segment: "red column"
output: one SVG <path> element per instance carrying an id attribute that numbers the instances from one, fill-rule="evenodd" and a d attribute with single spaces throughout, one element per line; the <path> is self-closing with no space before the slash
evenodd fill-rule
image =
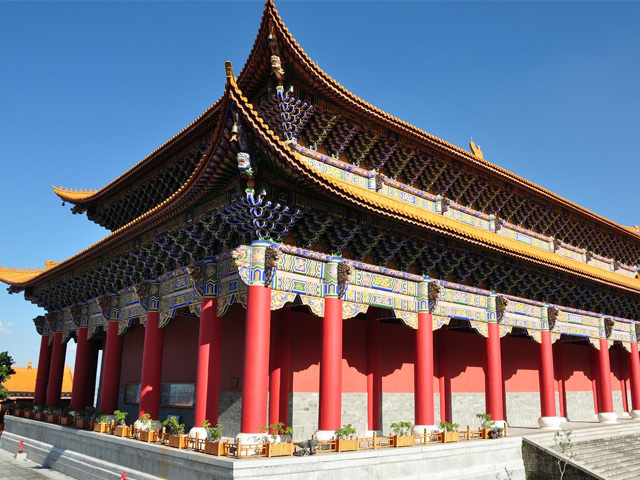
<path id="1" fill-rule="evenodd" d="M 141 377 L 141 387 L 140 394 L 139 415 L 149 414 L 153 420 L 158 420 L 161 395 L 162 367 L 164 335 L 164 330 L 159 327 L 159 312 L 155 311 L 147 311 Z"/>
<path id="2" fill-rule="evenodd" d="M 320 368 L 319 417 L 319 432 L 333 432 L 341 427 L 342 345 L 342 299 L 335 297 L 325 297 L 324 304 L 324 315 L 322 327 L 322 350 Z"/>
<path id="3" fill-rule="evenodd" d="M 283 308 L 274 312 L 272 319 L 270 361 L 269 394 L 269 424 L 276 424 L 281 422 L 288 426 L 288 420 L 290 361 L 290 330 L 291 308 Z"/>
<path id="4" fill-rule="evenodd" d="M 638 344 L 635 342 L 631 342 L 631 352 L 629 355 L 629 360 L 630 382 L 631 392 L 632 408 L 629 414 L 634 418 L 640 418 L 640 361 L 638 349 Z"/>
<path id="5" fill-rule="evenodd" d="M 487 387 L 486 394 L 486 408 L 493 421 L 504 421 L 503 388 L 503 381 L 501 355 L 500 335 L 498 323 L 492 322 L 488 324 L 488 337 L 486 341 L 486 371 L 487 379 L 486 383 Z"/>
<path id="6" fill-rule="evenodd" d="M 42 406 L 46 404 L 47 389 L 52 353 L 52 346 L 49 345 L 49 335 L 41 335 L 41 341 L 40 352 L 39 356 L 34 397 L 34 405 Z"/>
<path id="7" fill-rule="evenodd" d="M 105 414 L 110 415 L 118 408 L 118 402 L 120 378 L 122 362 L 122 352 L 123 338 L 118 335 L 119 324 L 118 321 L 109 321 L 108 324 L 103 364 L 104 364 L 101 381 L 101 387 L 100 408 Z"/>
<path id="8" fill-rule="evenodd" d="M 598 368 L 600 384 L 600 406 L 601 408 L 598 416 L 601 422 L 615 422 L 617 417 L 615 413 L 613 413 L 613 406 L 611 380 L 611 371 L 610 364 L 609 347 L 607 339 L 599 338 L 600 348 L 597 355 L 598 361 Z"/>
<path id="9" fill-rule="evenodd" d="M 87 405 L 87 401 L 86 397 L 90 358 L 90 347 L 88 339 L 88 327 L 79 327 L 77 330 L 77 346 L 73 381 L 71 403 L 71 409 L 74 411 L 84 410 Z"/>
<path id="10" fill-rule="evenodd" d="M 440 411 L 441 419 L 448 422 L 451 422 L 451 380 L 449 368 L 449 337 L 448 330 L 443 327 L 439 330 L 438 337 L 438 367 L 439 383 L 440 405 Z"/>
<path id="11" fill-rule="evenodd" d="M 368 429 L 371 431 L 380 431 L 380 404 L 381 386 L 380 363 L 380 323 L 375 317 L 375 312 L 373 307 L 369 307 L 366 315 L 367 321 L 367 383 L 368 405 Z"/>
<path id="12" fill-rule="evenodd" d="M 93 407 L 94 405 L 96 385 L 98 362 L 98 357 L 100 349 L 96 340 L 89 340 L 89 351 L 90 349 L 89 357 L 88 374 L 86 394 L 86 406 Z"/>
<path id="13" fill-rule="evenodd" d="M 416 346 L 415 351 L 416 356 L 414 372 L 415 392 L 415 423 L 417 428 L 434 425 L 434 393 L 433 378 L 434 374 L 433 361 L 433 345 L 432 314 L 421 311 L 418 315 L 418 327 L 415 333 Z"/>
<path id="14" fill-rule="evenodd" d="M 544 329 L 541 333 L 541 341 L 539 349 L 539 381 L 540 389 L 541 417 L 539 420 L 539 425 L 544 428 L 555 429 L 559 429 L 560 420 L 557 416 L 555 402 L 554 376 L 553 353 L 551 333 Z"/>
<path id="15" fill-rule="evenodd" d="M 259 285 L 249 285 L 247 295 L 246 325 L 245 334 L 241 429 L 241 433 L 246 434 L 262 433 L 261 428 L 267 422 L 267 408 L 269 381 L 269 366 L 271 299 L 271 288 Z"/>
<path id="16" fill-rule="evenodd" d="M 49 379 L 47 387 L 46 405 L 50 407 L 60 407 L 60 402 L 61 393 L 64 371 L 64 367 L 66 352 L 66 343 L 62 344 L 62 332 L 57 332 L 54 334 L 53 349 L 49 373 Z"/>
<path id="17" fill-rule="evenodd" d="M 212 425 L 217 425 L 218 419 L 222 342 L 223 320 L 217 316 L 217 297 L 203 297 L 201 303 L 201 310 L 196 388 L 196 397 L 194 426 L 198 426 L 205 420 L 209 420 Z"/>
<path id="18" fill-rule="evenodd" d="M 562 343 L 559 341 L 554 344 L 553 349 L 555 354 L 554 363 L 556 374 L 559 402 L 560 416 L 568 419 L 566 403 L 566 396 L 564 372 L 564 368 L 562 347 Z"/>

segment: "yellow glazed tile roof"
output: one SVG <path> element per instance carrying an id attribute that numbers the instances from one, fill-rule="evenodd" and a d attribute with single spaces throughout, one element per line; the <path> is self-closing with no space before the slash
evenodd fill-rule
<path id="1" fill-rule="evenodd" d="M 51 260 L 45 263 L 45 268 L 26 268 L 8 267 L 4 266 L 0 267 L 0 281 L 8 284 L 12 284 L 22 282 L 27 282 L 35 278 L 46 271 L 58 265 L 60 262 L 56 263 Z"/>
<path id="2" fill-rule="evenodd" d="M 162 150 L 181 137 L 190 129 L 195 126 L 209 113 L 215 108 L 218 102 L 216 102 L 208 108 L 192 122 L 153 151 L 129 169 L 100 189 L 75 189 L 52 186 L 54 193 L 64 201 L 74 204 L 85 203 L 95 199 L 103 194 L 109 189 L 125 181 L 131 175 L 138 171 L 143 167 L 156 155 Z"/>
<path id="3" fill-rule="evenodd" d="M 3 385 L 7 389 L 9 393 L 31 393 L 35 392 L 35 387 L 38 368 L 33 368 L 30 361 L 27 367 L 13 367 L 16 373 L 9 378 Z M 73 378 L 73 374 L 70 366 L 66 364 L 63 376 L 62 393 L 70 393 L 72 390 Z"/>
<path id="4" fill-rule="evenodd" d="M 125 233 L 129 229 L 140 224 L 145 220 L 150 218 L 161 211 L 188 190 L 188 186 L 193 182 L 208 156 L 204 154 L 195 168 L 187 180 L 170 196 L 161 203 L 151 209 L 108 235 L 92 245 L 63 261 L 55 263 L 50 261 L 44 265 L 49 265 L 44 269 L 30 270 L 22 268 L 18 269 L 14 267 L 3 267 L 0 271 L 0 281 L 13 286 L 20 287 L 31 284 L 43 274 L 58 267 L 62 267 L 67 265 L 85 255 L 97 250 L 101 247 L 107 245 L 109 241 L 114 240 Z M 228 87 L 225 92 L 213 106 L 209 108 L 207 112 L 211 111 L 222 106 L 228 92 Z M 222 128 L 218 128 L 217 132 L 222 131 Z M 220 122 L 221 126 L 225 122 Z"/>
<path id="5" fill-rule="evenodd" d="M 282 141 L 267 125 L 239 89 L 233 75 L 230 79 L 231 90 L 245 103 L 241 106 L 250 113 L 253 121 L 262 131 L 262 135 L 273 145 L 277 145 L 280 151 L 294 160 L 290 165 L 310 176 L 315 177 L 315 183 L 338 194 L 342 197 L 374 211 L 382 211 L 396 218 L 427 227 L 490 249 L 509 253 L 520 258 L 549 266 L 586 278 L 602 282 L 636 292 L 640 292 L 640 280 L 626 277 L 533 247 L 518 241 L 489 232 L 419 208 L 345 181 L 329 176 L 305 163 L 300 154 Z"/>
<path id="6" fill-rule="evenodd" d="M 383 111 L 354 94 L 325 72 L 306 53 L 298 43 L 285 25 L 272 0 L 267 0 L 263 20 L 268 15 L 284 36 L 288 43 L 304 63 L 339 97 L 347 100 L 368 112 L 375 117 L 393 125 L 404 133 L 432 145 L 435 144 L 456 155 L 468 163 L 484 170 L 489 171 L 539 194 L 613 228 L 636 241 L 640 240 L 640 230 L 619 224 L 571 201 L 510 171 L 488 161 L 483 158 L 435 136 L 388 113 Z M 241 75 L 248 69 L 246 64 Z"/>

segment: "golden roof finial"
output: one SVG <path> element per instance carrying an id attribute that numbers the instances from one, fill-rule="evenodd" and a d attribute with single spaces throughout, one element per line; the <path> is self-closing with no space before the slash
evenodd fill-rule
<path id="1" fill-rule="evenodd" d="M 477 145 L 472 141 L 470 141 L 469 145 L 472 152 L 477 158 L 482 159 L 483 159 L 483 153 L 479 145 L 475 146 Z"/>
<path id="2" fill-rule="evenodd" d="M 32 362 L 30 359 L 28 363 L 27 369 L 32 369 Z"/>

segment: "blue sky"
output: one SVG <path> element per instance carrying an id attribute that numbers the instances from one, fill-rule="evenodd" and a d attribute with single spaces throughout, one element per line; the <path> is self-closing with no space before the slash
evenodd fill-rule
<path id="1" fill-rule="evenodd" d="M 637 180 L 640 168 L 637 140 L 640 121 L 640 2 L 281 2 L 276 3 L 285 22 L 304 49 L 324 70 L 365 100 L 465 149 L 471 137 L 481 146 L 487 159 L 626 226 L 639 222 Z M 40 266 L 47 260 L 62 261 L 106 235 L 107 231 L 70 212 L 51 191 L 50 184 L 81 188 L 101 188 L 192 121 L 222 94 L 224 82 L 224 60 L 231 60 L 239 73 L 253 43 L 262 13 L 263 2 L 0 2 L 0 161 L 2 176 L 0 191 L 0 265 Z M 20 367 L 37 360 L 39 341 L 31 321 L 42 310 L 0 289 L 0 351 L 9 350 Z M 69 352 L 66 361 L 73 365 L 74 350 Z"/>

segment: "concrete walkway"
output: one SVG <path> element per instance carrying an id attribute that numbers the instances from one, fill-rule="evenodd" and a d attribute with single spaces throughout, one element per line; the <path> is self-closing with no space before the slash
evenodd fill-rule
<path id="1" fill-rule="evenodd" d="M 28 460 L 16 460 L 12 454 L 0 449 L 0 480 L 73 480 L 72 478 L 37 464 Z"/>

